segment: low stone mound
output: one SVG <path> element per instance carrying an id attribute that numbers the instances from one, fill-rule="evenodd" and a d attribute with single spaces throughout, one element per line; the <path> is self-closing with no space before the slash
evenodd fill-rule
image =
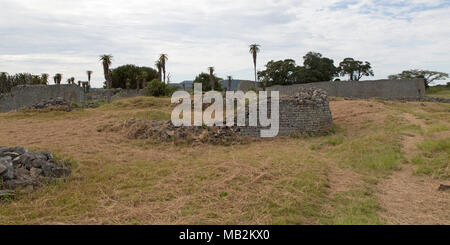
<path id="1" fill-rule="evenodd" d="M 288 99 L 299 103 L 312 104 L 325 104 L 329 103 L 328 98 L 327 92 L 326 91 L 322 89 L 312 88 L 302 88 L 298 93 L 293 96 L 290 96 L 286 98 Z"/>
<path id="2" fill-rule="evenodd" d="M 173 142 L 177 143 L 184 142 L 190 144 L 202 144 L 225 145 L 231 145 L 244 142 L 243 138 L 239 136 L 239 127 L 218 127 L 188 126 L 176 127 L 169 121 L 142 120 L 134 118 L 121 122 L 103 127 L 97 130 L 100 132 L 104 131 L 117 132 L 124 132 L 129 139 L 154 139 L 169 142 Z"/>
<path id="3" fill-rule="evenodd" d="M 71 169 L 66 166 L 64 162 L 57 162 L 53 157 L 52 153 L 45 151 L 33 152 L 23 147 L 18 146 L 14 147 L 0 146 L 0 190 L 9 189 L 9 190 L 22 189 L 32 190 L 38 187 L 42 183 L 54 179 L 58 179 L 71 175 Z"/>
<path id="4" fill-rule="evenodd" d="M 71 112 L 72 108 L 71 103 L 67 101 L 60 97 L 58 97 L 54 99 L 53 98 L 45 100 L 44 100 L 29 107 L 29 109 L 31 109 L 40 110 L 49 108 L 56 109 L 62 109 L 69 112 L 70 110 Z"/>

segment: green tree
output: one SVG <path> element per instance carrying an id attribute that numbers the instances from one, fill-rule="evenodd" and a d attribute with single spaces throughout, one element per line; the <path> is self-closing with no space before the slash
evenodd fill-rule
<path id="1" fill-rule="evenodd" d="M 55 84 L 61 84 L 62 78 L 62 74 L 60 73 L 56 73 L 54 77 Z"/>
<path id="2" fill-rule="evenodd" d="M 161 82 L 163 80 L 162 77 L 162 63 L 160 59 L 158 59 L 155 63 L 155 65 L 157 69 L 158 73 L 157 72 L 158 76 L 158 78 Z"/>
<path id="3" fill-rule="evenodd" d="M 172 86 L 163 82 L 158 79 L 154 79 L 151 81 L 146 83 L 145 91 L 145 95 L 158 97 L 163 96 L 171 96 L 178 88 L 179 87 Z"/>
<path id="4" fill-rule="evenodd" d="M 202 90 L 204 91 L 208 91 L 212 90 L 210 77 L 211 78 L 210 74 L 208 74 L 203 72 L 196 76 L 196 77 L 193 82 L 193 86 L 195 82 L 196 83 L 201 83 L 202 85 Z M 219 83 L 219 81 L 223 80 L 223 79 L 216 77 L 213 73 L 214 81 L 214 86 L 217 91 L 221 91 L 221 86 Z"/>
<path id="5" fill-rule="evenodd" d="M 428 88 L 430 85 L 432 83 L 439 80 L 444 80 L 449 77 L 449 74 L 442 72 L 423 70 L 414 69 L 412 70 L 406 70 L 401 72 L 401 73 L 394 75 L 390 75 L 388 78 L 392 80 L 405 79 L 410 79 L 423 78 L 425 82 L 425 86 Z"/>
<path id="6" fill-rule="evenodd" d="M 49 74 L 45 73 L 42 73 L 41 76 L 41 84 L 45 85 L 49 84 L 48 83 Z"/>
<path id="7" fill-rule="evenodd" d="M 91 87 L 91 82 L 90 84 L 92 73 L 93 75 L 93 71 L 89 70 L 87 71 L 86 72 L 86 73 L 88 77 L 88 86 Z"/>
<path id="8" fill-rule="evenodd" d="M 112 63 L 113 56 L 109 54 L 103 54 L 105 55 L 101 55 L 99 61 L 103 62 L 102 63 L 104 74 L 105 79 L 106 83 L 106 87 L 107 89 L 111 89 L 112 87 L 112 81 L 110 67 Z"/>
<path id="9" fill-rule="evenodd" d="M 257 55 L 260 51 L 260 45 L 256 44 L 251 44 L 249 47 L 249 51 L 252 55 L 254 67 L 254 70 L 255 82 L 257 82 L 257 73 L 256 69 L 257 61 Z"/>
<path id="10" fill-rule="evenodd" d="M 112 88 L 118 88 L 127 89 L 127 82 L 129 82 L 128 88 L 133 89 L 137 89 L 137 85 L 139 80 L 140 80 L 142 84 L 142 77 L 138 79 L 144 71 L 146 74 L 145 81 L 150 81 L 158 77 L 157 71 L 155 69 L 148 67 L 140 67 L 132 64 L 123 65 L 118 67 L 111 70 L 112 76 Z M 142 85 L 139 88 L 140 90 L 142 87 Z"/>
<path id="11" fill-rule="evenodd" d="M 166 63 L 168 59 L 168 55 L 166 54 L 161 54 L 159 58 L 160 63 L 163 74 L 163 80 L 165 84 L 166 81 Z"/>
<path id="12" fill-rule="evenodd" d="M 71 77 L 67 79 L 67 83 L 70 84 L 75 84 L 75 78 L 73 77 Z"/>
<path id="13" fill-rule="evenodd" d="M 341 76 L 349 75 L 350 81 L 358 81 L 364 76 L 374 76 L 374 73 L 369 62 L 365 61 L 366 62 L 359 61 L 352 58 L 345 58 L 339 65 L 339 72 Z"/>
<path id="14" fill-rule="evenodd" d="M 286 60 L 273 61 L 273 60 L 269 61 L 266 65 L 266 69 L 262 71 L 258 72 L 258 76 L 263 83 L 265 87 L 276 85 L 289 85 L 297 83 L 300 83 L 300 77 L 301 67 L 297 66 L 293 59 L 284 59 Z"/>
<path id="15" fill-rule="evenodd" d="M 303 68 L 300 75 L 300 79 L 302 83 L 307 83 L 327 81 L 331 81 L 338 73 L 338 68 L 334 66 L 334 61 L 331 59 L 322 56 L 322 54 L 314 52 L 309 52 L 303 57 L 304 63 L 304 70 Z"/>
<path id="16" fill-rule="evenodd" d="M 106 89 L 108 89 L 107 96 L 107 102 L 110 103 L 111 101 L 111 91 L 109 91 L 112 87 L 112 73 L 110 69 L 110 67 L 112 63 L 113 56 L 109 54 L 103 54 L 105 55 L 100 55 L 100 57 L 99 61 L 103 62 L 102 63 L 104 74 L 105 79 L 106 83 Z"/>
<path id="17" fill-rule="evenodd" d="M 212 90 L 216 89 L 215 88 L 215 82 L 214 67 L 208 67 L 210 82 L 211 91 Z"/>

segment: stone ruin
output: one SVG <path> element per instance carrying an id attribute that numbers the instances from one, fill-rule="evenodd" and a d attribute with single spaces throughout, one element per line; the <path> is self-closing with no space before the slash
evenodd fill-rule
<path id="1" fill-rule="evenodd" d="M 149 121 L 133 118 L 128 120 L 104 126 L 98 129 L 99 132 L 107 131 L 124 133 L 128 138 L 135 139 L 154 139 L 169 142 L 167 141 L 193 143 L 223 144 L 227 145 L 245 142 L 244 138 L 260 138 L 260 131 L 265 127 L 257 126 L 234 126 L 230 127 L 226 126 L 216 126 L 212 127 L 200 126 L 186 126 L 176 127 L 169 121 Z M 279 131 L 278 136 L 305 135 L 327 134 L 332 128 L 332 117 L 329 105 L 328 97 L 325 91 L 320 89 L 303 89 L 293 96 L 285 97 L 281 97 L 279 107 L 280 112 Z M 246 121 L 248 124 L 248 107 L 247 109 Z M 270 106 L 268 106 L 269 112 L 270 116 Z"/>
<path id="2" fill-rule="evenodd" d="M 19 146 L 14 147 L 0 146 L 0 193 L 6 193 L 12 190 L 19 189 L 23 189 L 31 191 L 38 187 L 43 183 L 56 179 L 63 178 L 71 174 L 71 169 L 63 162 L 55 160 L 51 152 L 45 151 L 34 152 Z"/>

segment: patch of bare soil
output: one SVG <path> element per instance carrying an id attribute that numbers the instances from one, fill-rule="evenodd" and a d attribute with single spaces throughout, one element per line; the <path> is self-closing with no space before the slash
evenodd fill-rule
<path id="1" fill-rule="evenodd" d="M 380 214 L 391 224 L 427 225 L 446 224 L 450 224 L 450 196 L 449 192 L 437 191 L 441 182 L 428 177 L 418 177 L 413 175 L 413 171 L 411 166 L 405 164 L 402 169 L 394 173 L 391 178 L 381 183 L 379 187 L 380 192 L 378 196 L 378 200 L 384 209 Z"/>
<path id="2" fill-rule="evenodd" d="M 331 192 L 330 195 L 332 198 L 338 194 L 352 190 L 354 187 L 361 186 L 363 183 L 361 176 L 357 173 L 347 168 L 341 168 L 333 164 L 329 164 L 328 174 L 328 178 Z"/>
<path id="3" fill-rule="evenodd" d="M 379 113 L 387 109 L 383 105 L 374 101 L 357 100 L 359 101 L 350 100 L 348 101 L 330 101 L 330 107 L 334 122 L 339 125 L 348 130 L 348 134 L 364 133 L 364 130 L 354 130 L 359 129 L 369 122 L 383 123 L 387 115 L 384 113 Z"/>
<path id="4" fill-rule="evenodd" d="M 449 192 L 437 191 L 442 181 L 435 180 L 429 177 L 420 177 L 412 175 L 415 167 L 409 164 L 404 164 L 401 169 L 393 173 L 388 180 L 381 182 L 378 187 L 379 191 L 377 197 L 384 210 L 379 214 L 391 224 L 416 225 L 435 225 L 450 224 L 450 196 Z M 416 154 L 417 150 L 416 145 L 424 139 L 416 133 L 412 135 L 406 135 L 403 140 L 403 151 L 409 161 Z M 424 129 L 427 125 L 411 114 L 405 113 L 404 118 L 414 124 L 419 125 Z"/>

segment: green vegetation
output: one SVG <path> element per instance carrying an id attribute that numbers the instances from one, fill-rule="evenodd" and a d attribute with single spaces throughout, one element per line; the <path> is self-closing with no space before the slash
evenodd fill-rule
<path id="1" fill-rule="evenodd" d="M 445 85 L 438 85 L 430 87 L 427 89 L 426 94 L 427 96 L 445 98 L 450 98 L 450 82 Z"/>
<path id="2" fill-rule="evenodd" d="M 162 96 L 171 96 L 178 88 L 179 87 L 172 86 L 161 81 L 157 79 L 153 79 L 153 80 L 147 83 L 145 89 L 145 94 L 149 96 L 161 97 Z"/>
<path id="3" fill-rule="evenodd" d="M 341 76 L 349 75 L 349 80 L 352 81 L 358 81 L 364 76 L 374 76 L 374 73 L 369 62 L 365 61 L 366 62 L 359 61 L 352 58 L 345 58 L 339 65 L 339 72 Z"/>
<path id="4" fill-rule="evenodd" d="M 202 90 L 205 91 L 209 91 L 212 89 L 211 82 L 211 75 L 206 73 L 201 72 L 194 80 L 193 83 L 201 83 L 202 85 Z M 212 75 L 214 84 L 214 89 L 217 91 L 221 91 L 222 89 L 220 83 L 218 82 L 224 79 L 217 77 L 214 74 Z"/>
<path id="5" fill-rule="evenodd" d="M 425 86 L 428 88 L 434 81 L 443 80 L 444 80 L 450 76 L 447 73 L 434 71 L 422 70 L 414 69 L 412 70 L 407 70 L 403 71 L 399 74 L 394 75 L 390 75 L 388 78 L 393 80 L 398 79 L 410 79 L 423 78 L 425 82 Z"/>
<path id="6" fill-rule="evenodd" d="M 147 81 L 151 81 L 159 77 L 156 70 L 152 68 L 148 67 L 141 67 L 133 65 L 127 64 L 129 65 L 123 65 L 118 67 L 111 70 L 112 76 L 112 88 L 132 89 L 136 89 L 138 84 L 137 83 L 143 81 L 141 80 Z M 144 78 L 140 77 L 143 74 L 147 75 Z M 139 87 L 142 88 L 142 86 Z"/>
<path id="7" fill-rule="evenodd" d="M 297 66 L 294 59 L 288 59 L 276 61 L 272 60 L 267 63 L 265 70 L 258 72 L 258 77 L 264 84 L 264 86 L 283 85 L 287 85 L 303 83 L 309 83 L 326 81 L 330 81 L 335 77 L 339 75 L 343 76 L 348 75 L 350 76 L 350 80 L 360 80 L 364 76 L 373 76 L 373 72 L 370 63 L 356 60 L 352 58 L 347 58 L 339 64 L 339 67 L 336 67 L 333 60 L 322 56 L 322 54 L 314 52 L 308 52 L 303 58 L 303 66 Z"/>

